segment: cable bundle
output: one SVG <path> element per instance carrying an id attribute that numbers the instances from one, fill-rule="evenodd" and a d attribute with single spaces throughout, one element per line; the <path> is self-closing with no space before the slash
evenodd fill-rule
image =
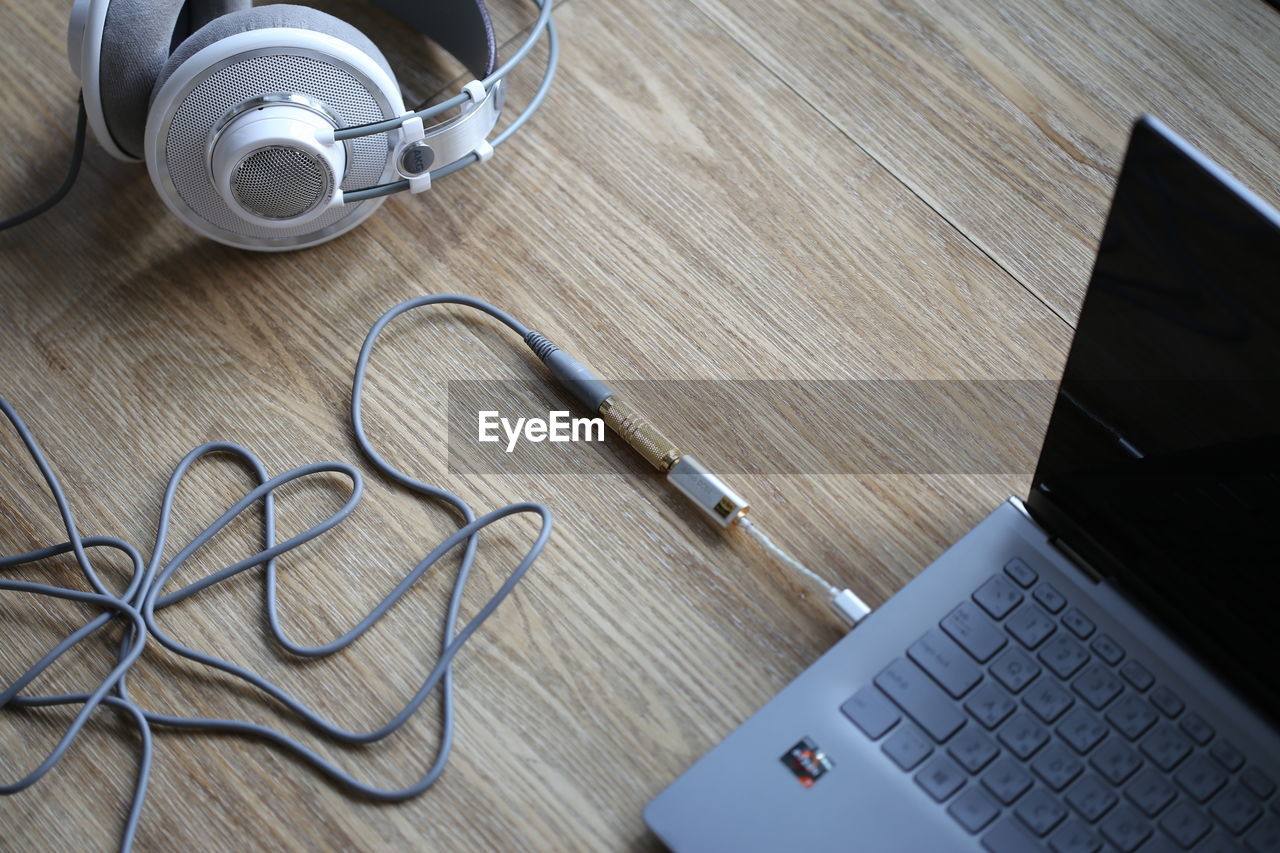
<path id="1" fill-rule="evenodd" d="M 462 525 L 421 560 L 365 617 L 340 637 L 319 646 L 302 646 L 290 640 L 281 629 L 276 594 L 279 557 L 333 529 L 355 509 L 363 492 L 363 480 L 355 467 L 337 462 L 312 463 L 273 477 L 250 450 L 229 442 L 207 442 L 189 452 L 174 469 L 163 496 L 155 540 L 147 560 L 131 543 L 113 536 L 82 536 L 63 488 L 25 422 L 3 397 L 0 405 L 50 489 L 67 535 L 66 541 L 29 552 L 0 557 L 0 569 L 17 567 L 71 552 L 91 591 L 0 578 L 0 589 L 81 602 L 99 608 L 102 612 L 67 636 L 0 693 L 0 711 L 77 704 L 80 710 L 50 753 L 20 780 L 0 785 L 0 794 L 14 794 L 34 785 L 60 761 L 95 710 L 104 706 L 127 715 L 138 729 L 141 745 L 134 792 L 120 842 L 122 852 L 131 849 L 145 800 L 153 753 L 153 727 L 231 733 L 267 741 L 299 758 L 351 793 L 382 801 L 402 801 L 421 794 L 439 778 L 450 756 L 454 721 L 451 660 L 518 583 L 544 548 L 551 531 L 551 512 L 539 502 L 512 503 L 479 517 L 461 497 L 412 477 L 391 465 L 374 450 L 365 433 L 361 416 L 363 384 L 370 354 L 382 329 L 396 316 L 422 305 L 453 302 L 485 311 L 524 336 L 528 330 L 500 309 L 466 296 L 438 295 L 409 300 L 389 310 L 369 331 L 358 358 L 353 385 L 351 416 L 357 443 L 372 466 L 405 488 L 455 511 Z M 264 604 L 273 636 L 284 650 L 301 657 L 323 657 L 340 651 L 358 640 L 443 556 L 460 545 L 463 550 L 444 619 L 441 655 L 414 695 L 392 719 L 373 732 L 352 732 L 334 725 L 278 685 L 234 663 L 189 648 L 168 636 L 156 619 L 159 611 L 200 591 L 260 566 L 265 580 Z M 442 734 L 431 766 L 417 782 L 401 789 L 383 789 L 361 782 L 299 742 L 274 729 L 242 720 L 174 716 L 147 711 L 131 699 L 126 678 L 148 642 L 157 643 L 176 655 L 237 677 L 276 701 L 310 728 L 341 744 L 368 744 L 382 740 L 403 726 L 437 687 L 441 688 Z M 197 459 L 216 454 L 231 456 L 251 470 L 258 484 L 167 561 L 164 556 L 174 497 L 184 476 Z M 458 611 L 476 553 L 478 532 L 507 516 L 527 513 L 539 517 L 539 532 L 520 562 L 469 622 L 457 630 Z M 68 650 L 113 622 L 125 627 L 115 666 L 100 683 L 83 693 L 36 695 L 21 692 Z M 284 541 L 276 542 L 275 490 L 296 479 L 332 472 L 351 480 L 351 492 L 343 506 L 323 521 Z M 244 511 L 260 502 L 264 519 L 261 551 L 178 589 L 166 592 L 167 583 L 196 551 Z M 94 569 L 91 551 L 104 548 L 120 551 L 131 561 L 132 571 L 126 588 L 118 593 L 108 589 Z"/>

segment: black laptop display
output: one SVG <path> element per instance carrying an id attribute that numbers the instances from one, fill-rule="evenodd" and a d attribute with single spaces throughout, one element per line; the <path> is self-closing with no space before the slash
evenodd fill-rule
<path id="1" fill-rule="evenodd" d="M 1100 573 L 1115 578 L 1274 718 L 1280 720 L 1280 664 L 1274 632 L 1280 609 L 1280 224 L 1246 191 L 1206 161 L 1159 133 L 1145 119 L 1137 125 L 1122 171 L 1028 502 L 1031 511 Z"/>

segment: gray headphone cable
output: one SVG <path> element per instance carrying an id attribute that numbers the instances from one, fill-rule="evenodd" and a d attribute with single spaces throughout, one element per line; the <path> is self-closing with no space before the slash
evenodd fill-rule
<path id="1" fill-rule="evenodd" d="M 82 92 L 78 97 L 78 113 L 71 159 L 67 173 L 61 186 L 42 202 L 18 214 L 0 221 L 0 232 L 24 223 L 41 215 L 59 203 L 69 192 L 75 184 L 83 159 L 86 135 L 86 114 Z"/>
<path id="2" fill-rule="evenodd" d="M 0 405 L 50 489 L 68 537 L 63 543 L 0 558 L 0 568 L 17 566 L 72 552 L 92 592 L 0 578 L 0 590 L 74 600 L 105 610 L 65 638 L 0 693 L 0 709 L 79 705 L 80 709 L 53 749 L 36 767 L 17 781 L 0 785 L 0 794 L 13 794 L 31 787 L 57 764 L 100 704 L 129 715 L 140 733 L 141 747 L 133 796 L 121 838 L 120 850 L 131 849 L 144 802 L 152 764 L 154 727 L 238 734 L 266 741 L 294 755 L 346 790 L 379 801 L 398 802 L 421 794 L 441 776 L 450 755 L 455 721 L 451 662 L 463 645 L 512 591 L 542 551 L 552 530 L 550 509 L 537 502 L 516 502 L 478 517 L 461 497 L 415 478 L 386 461 L 371 444 L 363 428 L 362 408 L 365 373 L 378 336 L 390 321 L 409 310 L 431 304 L 459 304 L 486 312 L 524 337 L 529 331 L 511 316 L 486 303 L 466 296 L 438 295 L 409 300 L 387 311 L 371 329 L 360 351 L 353 381 L 351 415 L 356 441 L 370 464 L 386 477 L 429 500 L 445 504 L 458 514 L 463 524 L 421 560 L 365 617 L 339 638 L 318 646 L 301 646 L 286 638 L 279 623 L 276 593 L 277 558 L 334 528 L 354 510 L 363 492 L 363 482 L 356 468 L 339 462 L 311 463 L 271 478 L 254 453 L 230 442 L 209 442 L 193 449 L 175 467 L 162 498 L 155 539 L 148 561 L 132 545 L 114 536 L 81 536 L 64 489 L 25 423 L 9 403 L 0 397 Z M 157 622 L 157 611 L 249 569 L 262 565 L 266 582 L 265 604 L 273 637 L 292 654 L 309 657 L 327 656 L 352 644 L 371 627 L 442 557 L 461 544 L 463 552 L 448 601 L 439 657 L 415 694 L 391 720 L 373 732 L 352 732 L 331 723 L 281 687 L 241 666 L 187 647 L 167 635 Z M 127 674 L 150 639 L 190 661 L 228 673 L 269 695 L 316 732 L 343 744 L 367 744 L 382 740 L 402 727 L 435 689 L 440 688 L 442 716 L 440 739 L 430 766 L 417 782 L 398 789 L 379 788 L 361 781 L 281 731 L 247 721 L 161 714 L 144 710 L 130 699 Z M 230 455 L 250 469 L 259 483 L 166 562 L 163 558 L 176 490 L 192 464 L 210 454 Z M 457 629 L 458 611 L 476 553 L 478 532 L 497 521 L 518 514 L 535 514 L 540 522 L 536 536 L 521 560 L 469 622 Z M 40 696 L 18 694 L 69 649 L 120 617 L 125 619 L 125 629 L 114 669 L 90 692 Z M 323 521 L 282 542 L 275 542 L 275 489 L 295 479 L 333 472 L 351 479 L 352 490 L 345 504 Z M 260 501 L 263 508 L 263 547 L 259 552 L 166 594 L 163 587 L 191 555 L 241 513 Z M 108 590 L 93 567 L 90 550 L 109 547 L 128 555 L 133 568 L 127 588 L 117 595 Z"/>

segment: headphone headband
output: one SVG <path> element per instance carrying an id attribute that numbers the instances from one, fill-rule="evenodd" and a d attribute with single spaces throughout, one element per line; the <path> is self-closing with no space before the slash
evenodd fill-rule
<path id="1" fill-rule="evenodd" d="M 394 119 L 334 131 L 332 141 L 344 141 L 397 130 L 407 130 L 404 141 L 396 152 L 397 167 L 401 174 L 401 180 L 346 192 L 343 197 L 347 203 L 378 198 L 404 191 L 419 192 L 429 188 L 433 179 L 442 178 L 466 166 L 487 160 L 494 150 L 523 125 L 544 100 L 554 76 L 559 54 L 558 40 L 551 16 L 554 0 L 532 0 L 539 9 L 539 14 L 526 39 L 510 58 L 479 80 L 466 84 L 462 92 L 443 102 Z M 402 162 L 405 149 L 423 138 L 414 132 L 416 119 L 417 127 L 450 110 L 469 106 L 474 118 L 491 117 L 484 129 L 480 144 L 462 150 L 470 153 L 452 161 L 439 157 L 427 164 L 440 167 L 414 176 L 406 171 Z M 524 59 L 546 31 L 547 56 L 543 78 L 524 110 L 491 142 L 484 142 L 496 121 L 504 101 L 506 75 Z M 417 29 L 427 15 L 413 0 L 374 0 L 375 5 L 383 7 Z M 471 113 L 465 112 L 459 118 L 431 129 L 425 135 L 434 148 L 439 144 L 438 135 L 473 137 L 478 121 L 463 121 Z M 484 31 L 493 39 L 491 24 L 483 0 L 459 0 L 459 8 L 472 4 L 485 21 Z M 483 55 L 496 62 L 496 42 L 492 42 Z M 477 39 L 471 45 L 478 62 L 481 55 Z M 477 83 L 487 91 L 487 97 L 480 99 Z M 459 143 L 452 140 L 447 146 L 449 150 L 455 149 Z M 462 56 L 450 50 L 462 62 Z"/>
<path id="2" fill-rule="evenodd" d="M 459 61 L 479 80 L 493 73 L 497 63 L 497 44 L 490 17 L 483 0 L 453 0 L 440 4 L 429 4 L 416 0 L 373 0 L 374 4 L 395 16 L 440 46 Z"/>

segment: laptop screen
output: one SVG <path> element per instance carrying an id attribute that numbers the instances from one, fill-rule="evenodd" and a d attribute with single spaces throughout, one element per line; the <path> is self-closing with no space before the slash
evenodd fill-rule
<path id="1" fill-rule="evenodd" d="M 1113 577 L 1272 719 L 1280 722 L 1280 682 L 1274 634 L 1280 611 L 1280 215 L 1152 119 L 1137 123 L 1120 175 L 1027 504 L 1033 514 L 1104 575 Z"/>

